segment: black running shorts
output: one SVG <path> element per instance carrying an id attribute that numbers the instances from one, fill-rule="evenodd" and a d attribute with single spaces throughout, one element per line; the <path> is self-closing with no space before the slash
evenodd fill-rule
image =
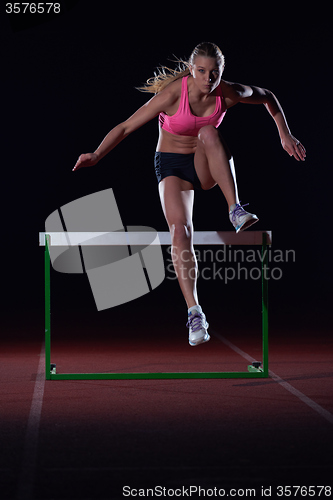
<path id="1" fill-rule="evenodd" d="M 175 153 L 155 152 L 154 164 L 155 166 L 155 171 L 158 183 L 167 176 L 175 176 L 192 183 L 195 189 L 202 189 L 201 184 L 196 172 L 194 164 L 194 154 L 181 154 Z"/>

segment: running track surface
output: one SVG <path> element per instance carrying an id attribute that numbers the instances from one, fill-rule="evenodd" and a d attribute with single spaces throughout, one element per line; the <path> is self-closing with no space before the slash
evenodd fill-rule
<path id="1" fill-rule="evenodd" d="M 311 322 L 300 314 L 275 310 L 271 313 L 269 349 L 271 377 L 267 379 L 215 380 L 44 381 L 43 311 L 18 314 L 8 321 L 1 346 L 1 462 L 1 499 L 123 499 L 123 487 L 140 488 L 164 487 L 168 489 L 196 486 L 203 488 L 254 488 L 259 499 L 262 487 L 294 485 L 332 485 L 333 388 L 332 339 L 329 328 L 315 316 Z M 56 362 L 58 372 L 145 371 L 184 371 L 245 370 L 251 359 L 260 359 L 261 340 L 260 317 L 249 310 L 244 315 L 227 309 L 221 322 L 221 310 L 209 305 L 205 308 L 210 323 L 212 338 L 209 343 L 192 349 L 188 344 L 183 307 L 174 307 L 180 298 L 165 305 L 162 291 L 152 303 L 147 295 L 133 304 L 100 313 L 84 308 L 64 308 L 61 302 L 52 317 L 52 362 Z"/>

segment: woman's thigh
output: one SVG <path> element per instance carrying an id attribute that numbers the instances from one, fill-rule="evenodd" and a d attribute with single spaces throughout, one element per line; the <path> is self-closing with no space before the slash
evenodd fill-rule
<path id="1" fill-rule="evenodd" d="M 209 166 L 208 153 L 207 148 L 211 148 L 214 155 L 214 150 L 213 148 L 217 146 L 223 149 L 229 161 L 232 157 L 228 147 L 220 132 L 212 127 L 204 127 L 204 132 L 211 132 L 208 135 L 209 141 L 205 141 L 205 135 L 199 133 L 198 138 L 197 147 L 194 158 L 194 163 L 197 175 L 201 183 L 202 189 L 206 190 L 210 189 L 216 185 L 216 182 L 212 176 Z"/>

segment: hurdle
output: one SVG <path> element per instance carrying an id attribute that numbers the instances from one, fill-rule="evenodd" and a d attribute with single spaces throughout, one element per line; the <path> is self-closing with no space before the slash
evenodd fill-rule
<path id="1" fill-rule="evenodd" d="M 39 246 L 45 246 L 44 259 L 45 283 L 45 376 L 46 380 L 113 380 L 184 379 L 265 378 L 269 377 L 268 364 L 268 279 L 267 275 L 268 265 L 268 255 L 267 246 L 272 244 L 272 231 L 252 231 L 237 233 L 230 231 L 196 231 L 193 236 L 193 245 L 214 245 L 261 246 L 261 297 L 262 309 L 261 313 L 262 331 L 262 361 L 257 361 L 247 366 L 247 371 L 215 372 L 169 372 L 127 373 L 57 373 L 56 364 L 51 362 L 51 267 L 50 250 L 51 246 L 114 245 L 171 245 L 170 232 L 157 232 L 158 237 L 152 242 L 151 233 L 139 232 L 111 232 L 105 233 L 89 232 L 39 232 Z"/>

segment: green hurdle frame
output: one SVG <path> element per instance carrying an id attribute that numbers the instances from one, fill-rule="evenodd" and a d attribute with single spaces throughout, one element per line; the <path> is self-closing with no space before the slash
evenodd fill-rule
<path id="1" fill-rule="evenodd" d="M 51 363 L 51 287 L 50 256 L 49 247 L 51 244 L 51 238 L 49 234 L 45 234 L 45 311 L 45 368 L 46 380 L 131 380 L 164 379 L 215 379 L 264 378 L 269 378 L 268 361 L 268 279 L 265 272 L 268 268 L 267 235 L 264 231 L 262 235 L 261 256 L 261 265 L 262 315 L 262 362 L 256 362 L 247 367 L 247 371 L 217 372 L 170 372 L 160 373 L 161 372 L 136 373 L 56 373 L 56 365 Z"/>

